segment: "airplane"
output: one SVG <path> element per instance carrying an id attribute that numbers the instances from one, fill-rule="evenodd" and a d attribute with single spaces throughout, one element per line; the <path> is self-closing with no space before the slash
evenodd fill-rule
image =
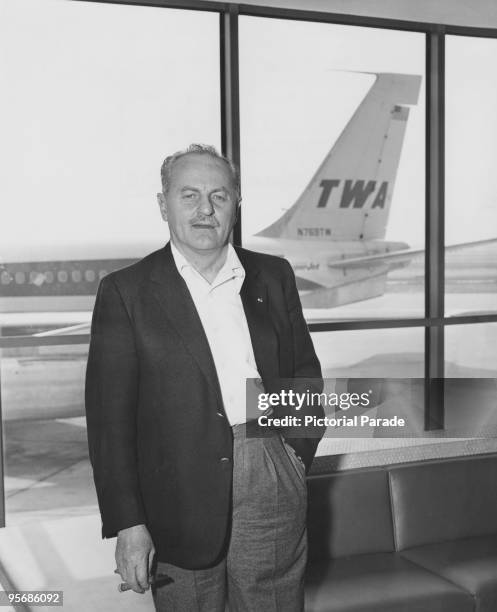
<path id="1" fill-rule="evenodd" d="M 282 216 L 243 244 L 247 248 L 286 257 L 294 269 L 303 307 L 310 309 L 324 309 L 367 300 L 384 294 L 388 275 L 391 271 L 407 266 L 413 259 L 424 254 L 424 249 L 411 249 L 405 242 L 384 240 L 410 107 L 417 103 L 421 82 L 420 75 L 375 73 L 374 82 L 351 118 L 296 202 Z M 39 253 L 29 261 L 24 261 L 21 253 L 0 265 L 0 330 L 3 335 L 12 335 L 24 329 L 35 335 L 83 333 L 88 331 L 96 290 L 101 278 L 111 271 L 131 264 L 147 252 L 143 245 L 128 245 L 123 248 L 108 246 L 106 252 L 82 246 L 79 250 L 61 245 L 49 253 Z M 446 246 L 447 251 L 495 243 L 497 239 Z"/>
<path id="2" fill-rule="evenodd" d="M 417 103 L 421 81 L 421 76 L 387 73 L 377 73 L 373 84 L 335 143 L 294 205 L 273 223 L 256 234 L 247 248 L 283 256 L 289 260 L 295 272 L 303 308 L 329 308 L 378 296 L 384 294 L 387 275 L 392 269 L 407 265 L 411 259 L 405 253 L 403 260 L 392 260 L 391 253 L 409 250 L 405 242 L 384 241 L 405 131 L 410 109 L 406 104 L 413 105 Z"/>

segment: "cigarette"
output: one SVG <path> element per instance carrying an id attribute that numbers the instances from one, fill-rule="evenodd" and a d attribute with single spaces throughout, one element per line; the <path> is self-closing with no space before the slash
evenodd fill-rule
<path id="1" fill-rule="evenodd" d="M 170 577 L 166 574 L 159 573 L 154 577 L 149 575 L 149 584 L 152 585 L 160 582 L 165 580 L 172 581 Z M 124 592 L 132 589 L 132 586 L 126 582 L 122 582 L 116 586 L 119 592 Z M 117 568 L 113 573 L 119 574 Z"/>

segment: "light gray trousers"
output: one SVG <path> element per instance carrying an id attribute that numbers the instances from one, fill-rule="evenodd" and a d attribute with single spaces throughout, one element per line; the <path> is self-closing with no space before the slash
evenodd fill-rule
<path id="1" fill-rule="evenodd" d="M 306 524 L 307 494 L 304 469 L 294 452 L 275 431 L 267 430 L 265 437 L 246 438 L 244 425 L 233 426 L 234 442 L 233 467 L 233 512 L 230 540 L 226 558 L 215 567 L 201 570 L 186 570 L 161 562 L 157 564 L 157 574 L 167 574 L 172 579 L 169 583 L 153 591 L 156 610 L 160 612 L 233 612 L 302 612 L 304 608 L 304 574 L 307 557 L 307 543 Z"/>

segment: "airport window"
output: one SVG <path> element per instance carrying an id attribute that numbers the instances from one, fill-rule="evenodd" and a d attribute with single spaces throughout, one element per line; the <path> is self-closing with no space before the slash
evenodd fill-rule
<path id="1" fill-rule="evenodd" d="M 138 258 L 163 245 L 168 239 L 167 225 L 162 222 L 155 195 L 160 189 L 160 167 L 164 156 L 193 142 L 211 143 L 220 149 L 219 15 L 207 12 L 99 3 L 65 2 L 58 0 L 3 0 L 0 39 L 8 53 L 1 54 L 0 73 L 9 88 L 9 95 L 0 98 L 0 116 L 10 118 L 3 126 L 0 147 L 0 165 L 10 169 L 0 184 L 0 201 L 9 203 L 9 222 L 0 226 L 3 262 L 20 247 L 20 228 L 32 260 L 42 259 L 51 251 L 60 253 L 64 244 L 84 254 L 86 248 L 96 260 Z M 88 296 L 86 308 L 94 296 Z"/>
<path id="2" fill-rule="evenodd" d="M 83 403 L 83 387 L 81 382 L 84 377 L 87 343 L 2 350 L 2 413 L 4 434 L 6 519 L 9 526 L 19 525 L 33 520 L 42 521 L 51 518 L 89 514 L 95 510 L 96 503 L 88 470 L 85 419 L 82 415 Z"/>
<path id="3" fill-rule="evenodd" d="M 53 262 L 52 270 L 43 271 L 45 283 L 26 285 L 26 277 L 37 278 L 39 263 L 16 272 L 14 290 L 7 270 L 1 274 L 0 315 L 2 336 L 20 335 L 21 347 L 2 351 L 1 398 L 5 452 L 6 523 L 11 525 L 68 514 L 94 514 L 97 505 L 88 464 L 83 395 L 87 347 L 77 336 L 87 334 L 97 281 L 111 271 L 162 246 L 168 239 L 167 225 L 162 222 L 155 195 L 161 189 L 160 169 L 164 156 L 193 142 L 206 142 L 221 149 L 219 46 L 219 14 L 207 12 L 110 4 L 45 0 L 3 0 L 1 9 L 0 44 L 9 53 L 0 53 L 0 73 L 3 83 L 8 83 L 9 95 L 0 97 L 0 116 L 10 118 L 3 126 L 0 147 L 0 166 L 10 168 L 0 183 L 0 200 L 9 203 L 9 222 L 0 225 L 1 262 Z M 68 262 L 93 259 L 90 269 L 76 269 Z M 36 346 L 59 335 L 63 340 L 62 346 Z"/>
<path id="4" fill-rule="evenodd" d="M 0 97 L 0 116 L 7 117 L 0 142 L 0 167 L 10 169 L 0 182 L 0 201 L 6 203 L 6 221 L 0 227 L 0 451 L 0 526 L 6 525 L 0 562 L 9 555 L 23 559 L 17 587 L 31 589 L 78 583 L 78 592 L 65 588 L 65 605 L 83 609 L 73 600 L 98 578 L 100 567 L 112 572 L 112 542 L 98 544 L 100 519 L 89 459 L 84 411 L 84 384 L 94 293 L 102 277 L 163 245 L 169 237 L 156 203 L 162 157 L 192 142 L 210 143 L 240 162 L 243 202 L 234 243 L 287 258 L 294 269 L 306 318 L 329 391 L 371 391 L 373 400 L 366 410 L 341 405 L 339 416 L 409 417 L 409 430 L 398 434 L 375 428 L 359 434 L 329 430 L 319 444 L 313 474 L 497 451 L 497 438 L 488 438 L 495 411 L 497 368 L 496 175 L 497 77 L 489 67 L 497 63 L 497 39 L 458 35 L 445 26 L 399 23 L 364 18 L 333 23 L 300 2 L 303 11 L 250 4 L 192 2 L 193 11 L 166 0 L 101 1 L 1 0 L 0 75 L 9 95 Z M 443 100 L 433 97 L 433 71 L 446 86 Z M 441 146 L 433 143 L 433 127 L 440 119 L 445 139 Z M 434 239 L 432 209 L 445 224 Z M 446 48 L 434 61 L 431 35 Z M 436 254 L 443 263 L 440 277 L 430 268 Z M 127 605 L 114 587 L 117 609 Z M 89 547 L 80 543 L 88 531 L 93 535 Z M 444 377 L 441 394 L 435 388 L 438 376 Z"/>
<path id="5" fill-rule="evenodd" d="M 240 100 L 243 243 L 251 249 L 283 254 L 293 264 L 302 292 L 301 296 L 308 321 L 419 317 L 424 313 L 425 100 L 425 37 L 421 34 L 340 25 L 260 18 L 244 16 L 240 18 Z"/>
<path id="6" fill-rule="evenodd" d="M 318 446 L 317 456 L 321 457 L 346 453 L 362 453 L 375 450 L 379 453 L 396 446 L 403 448 L 418 444 L 424 435 L 424 329 L 417 327 L 390 329 L 348 330 L 316 333 L 312 334 L 314 345 L 321 363 L 323 375 L 327 380 L 325 391 L 329 393 L 338 392 L 336 384 L 340 386 L 340 392 L 352 392 L 359 393 L 368 392 L 373 389 L 377 393 L 378 385 L 384 388 L 386 379 L 405 386 L 393 396 L 387 397 L 383 392 L 381 396 L 382 408 L 377 407 L 379 400 L 371 396 L 371 403 L 366 411 L 358 411 L 348 407 L 332 416 L 348 416 L 361 415 L 379 417 L 395 405 L 398 414 L 409 414 L 409 431 L 412 438 L 407 438 L 404 431 L 401 442 L 388 437 L 372 440 L 370 435 L 358 435 L 361 431 L 347 434 L 333 434 L 331 428 Z M 381 463 L 381 454 L 377 459 Z M 414 381 L 412 386 L 408 383 Z"/>
<path id="7" fill-rule="evenodd" d="M 496 402 L 497 384 L 497 346 L 495 342 L 497 331 L 497 322 L 473 324 L 448 325 L 445 330 L 445 342 L 444 397 L 446 408 L 444 416 L 444 427 L 448 435 L 472 438 L 495 439 L 497 431 Z"/>
<path id="8" fill-rule="evenodd" d="M 88 468 L 83 401 L 88 332 L 96 285 L 109 272 L 163 245 L 168 236 L 155 202 L 162 156 L 191 142 L 211 143 L 240 159 L 243 197 L 241 230 L 234 237 L 243 246 L 289 258 L 295 271 L 304 310 L 326 378 L 396 378 L 422 381 L 433 362 L 433 351 L 426 339 L 432 329 L 441 331 L 446 378 L 495 378 L 496 291 L 494 178 L 497 78 L 487 67 L 497 59 L 497 40 L 446 35 L 445 144 L 445 316 L 461 316 L 460 325 L 425 314 L 425 273 L 426 221 L 425 217 L 426 117 L 426 33 L 386 28 L 301 21 L 297 11 L 286 20 L 241 14 L 238 18 L 239 90 L 235 79 L 222 79 L 219 58 L 227 34 L 220 32 L 219 13 L 110 3 L 3 0 L 0 39 L 11 52 L 1 55 L 0 70 L 9 85 L 9 96 L 0 98 L 0 114 L 11 119 L 4 127 L 0 149 L 0 165 L 14 169 L 0 183 L 0 200 L 9 203 L 9 222 L 1 226 L 2 261 L 0 306 L 9 316 L 17 308 L 23 324 L 2 328 L 2 336 L 21 336 L 2 345 L 1 383 L 8 523 L 14 524 L 63 512 L 94 514 L 96 506 Z M 318 448 L 319 457 L 350 455 L 358 468 L 367 453 L 379 452 L 368 464 L 381 463 L 391 450 L 397 462 L 446 432 L 439 430 L 411 438 L 354 440 L 325 438 Z M 17 264 L 21 240 L 11 227 L 23 229 L 23 243 L 30 243 L 25 261 L 51 261 L 53 269 L 40 273 Z M 414 402 L 403 407 L 416 410 L 417 425 L 422 429 L 428 409 L 420 385 Z M 459 414 L 448 411 L 459 387 L 446 387 L 445 426 L 451 427 Z M 228 93 L 239 93 L 239 126 L 236 108 L 226 111 Z M 35 309 L 31 293 L 38 286 L 46 292 Z M 439 440 L 438 456 L 449 453 L 450 440 Z M 60 269 L 75 260 L 89 269 Z M 37 448 L 30 450 L 31 434 L 37 438 Z M 54 347 L 52 335 L 60 337 L 62 345 Z M 442 241 L 430 246 L 442 252 Z M 56 446 L 56 458 L 45 452 Z M 39 56 L 32 58 L 33 40 Z M 36 515 L 24 512 L 29 503 Z"/>
<path id="9" fill-rule="evenodd" d="M 445 283 L 445 310 L 447 316 L 483 313 L 497 313 L 497 209 L 495 195 L 497 191 L 497 175 L 495 171 L 495 161 L 497 157 L 497 114 L 497 72 L 488 68 L 497 64 L 497 40 L 462 36 L 448 36 L 446 40 L 446 89 L 445 96 L 446 130 L 446 179 L 445 210 L 446 224 Z"/>
<path id="10" fill-rule="evenodd" d="M 320 360 L 324 376 L 329 378 L 368 377 L 406 378 L 424 377 L 424 329 L 419 327 L 410 327 L 391 329 L 362 329 L 312 333 L 313 342 Z"/>
<path id="11" fill-rule="evenodd" d="M 445 378 L 497 378 L 497 344 L 495 340 L 497 332 L 497 322 L 487 323 L 456 325 L 447 325 L 445 331 Z"/>

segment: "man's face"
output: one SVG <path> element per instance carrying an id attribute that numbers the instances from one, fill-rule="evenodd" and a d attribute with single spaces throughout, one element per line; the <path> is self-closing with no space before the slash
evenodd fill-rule
<path id="1" fill-rule="evenodd" d="M 238 199 L 229 169 L 225 162 L 208 154 L 190 153 L 176 161 L 171 171 L 169 188 L 166 194 L 158 193 L 158 199 L 163 219 L 168 223 L 171 237 L 176 245 L 197 252 L 221 249 L 228 242 L 230 233 L 236 220 Z"/>

